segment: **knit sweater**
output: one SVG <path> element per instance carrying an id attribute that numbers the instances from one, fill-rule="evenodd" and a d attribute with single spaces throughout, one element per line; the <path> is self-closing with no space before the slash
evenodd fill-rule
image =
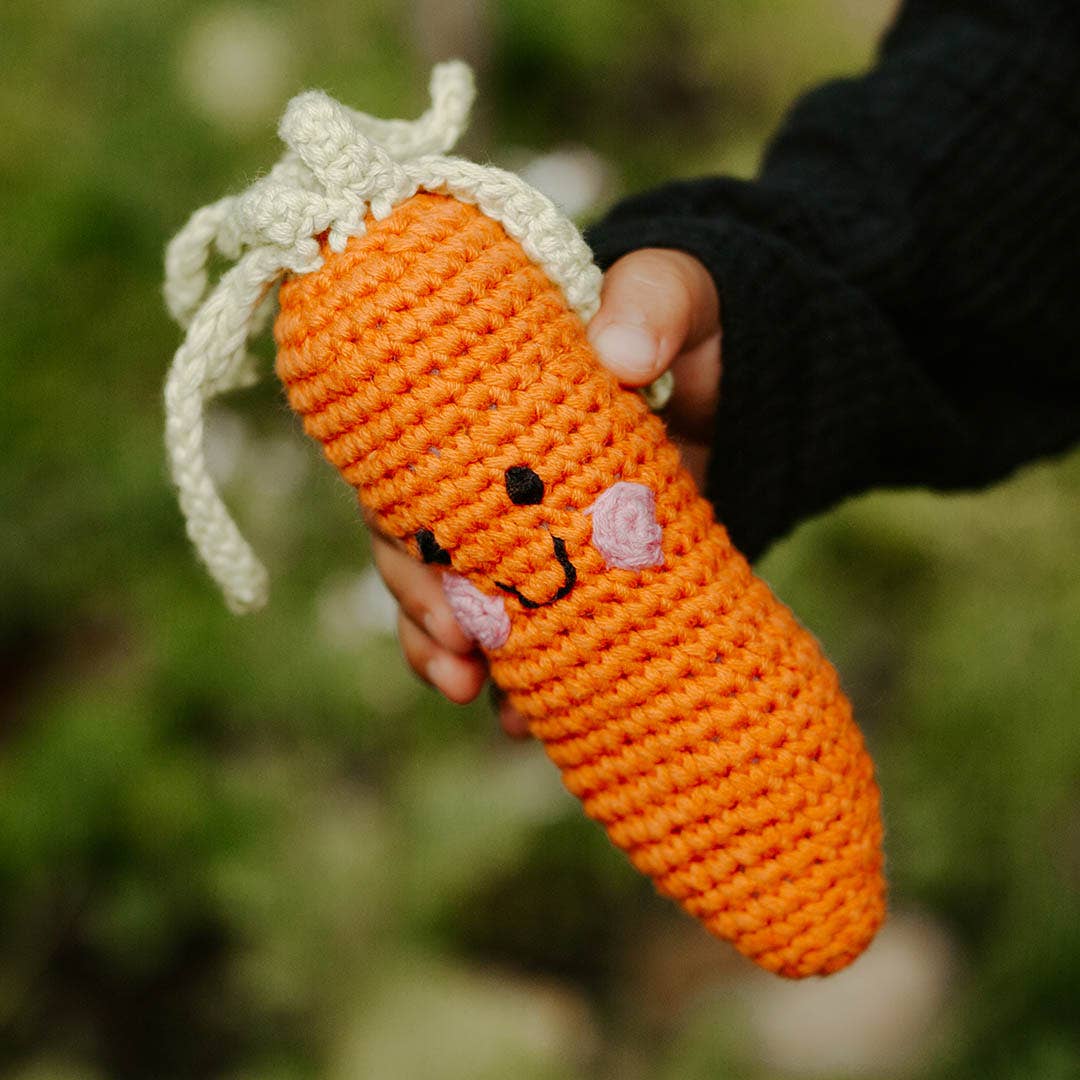
<path id="1" fill-rule="evenodd" d="M 676 248 L 697 256 L 712 274 L 721 296 L 723 371 L 706 491 L 738 546 L 752 559 L 800 520 L 873 487 L 914 485 L 945 489 L 981 486 L 1003 477 L 1026 461 L 1067 448 L 1080 433 L 1080 6 L 1071 0 L 909 0 L 884 39 L 876 64 L 866 75 L 824 85 L 798 101 L 768 147 L 757 179 L 707 178 L 671 184 L 624 201 L 586 234 L 601 267 L 642 246 Z"/>

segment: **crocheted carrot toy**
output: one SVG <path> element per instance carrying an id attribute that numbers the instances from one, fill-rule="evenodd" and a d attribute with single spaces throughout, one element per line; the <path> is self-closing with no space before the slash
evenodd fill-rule
<path id="1" fill-rule="evenodd" d="M 380 526 L 441 572 L 456 617 L 489 657 L 492 677 L 524 716 L 586 811 L 659 889 L 763 967 L 789 977 L 822 974 L 844 967 L 865 948 L 885 915 L 879 801 L 871 764 L 834 671 L 813 640 L 735 550 L 641 395 L 621 388 L 594 358 L 583 328 L 598 306 L 600 274 L 578 232 L 546 198 L 509 173 L 445 156 L 463 127 L 473 95 L 467 67 L 449 62 L 432 72 L 432 108 L 415 122 L 373 120 L 313 91 L 291 101 L 279 128 L 288 151 L 270 173 L 245 192 L 198 211 L 168 249 L 166 297 L 187 332 L 166 384 L 168 450 L 190 536 L 235 611 L 264 603 L 267 576 L 229 517 L 207 473 L 201 444 L 204 401 L 252 378 L 245 347 L 279 278 L 278 371 L 292 406 Z M 211 247 L 238 261 L 208 294 L 206 264 Z"/>

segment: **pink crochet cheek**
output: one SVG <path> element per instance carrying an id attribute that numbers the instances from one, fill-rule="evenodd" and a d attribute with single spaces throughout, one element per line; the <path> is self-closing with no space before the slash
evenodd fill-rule
<path id="1" fill-rule="evenodd" d="M 465 578 L 455 573 L 444 573 L 442 580 L 442 587 L 456 619 L 465 633 L 485 649 L 500 648 L 506 641 L 510 632 L 510 621 L 502 597 L 486 595 Z"/>
<path id="2" fill-rule="evenodd" d="M 592 516 L 592 543 L 602 554 L 609 567 L 639 570 L 663 565 L 662 540 L 662 529 L 657 520 L 655 498 L 651 489 L 642 484 L 620 481 L 611 486 L 584 512 Z"/>

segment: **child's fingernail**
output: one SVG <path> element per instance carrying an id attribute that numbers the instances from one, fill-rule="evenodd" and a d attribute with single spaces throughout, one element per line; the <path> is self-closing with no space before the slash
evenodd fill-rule
<path id="1" fill-rule="evenodd" d="M 452 658 L 441 654 L 433 657 L 426 666 L 426 671 L 428 679 L 436 688 L 445 693 L 453 686 L 457 678 L 456 666 Z"/>
<path id="2" fill-rule="evenodd" d="M 633 376 L 641 376 L 651 373 L 655 366 L 658 350 L 657 342 L 651 334 L 639 327 L 614 322 L 604 327 L 591 339 L 591 343 L 605 365 L 617 372 Z"/>

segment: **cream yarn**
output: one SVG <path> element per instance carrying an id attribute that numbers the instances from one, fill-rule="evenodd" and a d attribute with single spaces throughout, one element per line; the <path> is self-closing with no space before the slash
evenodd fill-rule
<path id="1" fill-rule="evenodd" d="M 197 211 L 166 249 L 164 294 L 169 310 L 187 334 L 173 361 L 165 386 L 167 452 L 189 536 L 233 611 L 244 612 L 261 608 L 269 595 L 267 573 L 229 514 L 209 474 L 204 451 L 204 409 L 212 397 L 256 380 L 255 368 L 246 344 L 263 326 L 272 306 L 273 287 L 284 273 L 305 274 L 323 265 L 317 237 L 326 232 L 331 249 L 341 251 L 350 236 L 363 234 L 368 213 L 379 221 L 418 190 L 448 194 L 497 220 L 559 287 L 586 323 L 598 309 L 601 275 L 578 229 L 545 196 L 506 170 L 445 156 L 464 129 L 475 93 L 472 72 L 462 61 L 437 64 L 430 78 L 431 107 L 415 121 L 377 119 L 347 108 L 317 90 L 300 94 L 289 103 L 278 130 L 288 149 L 271 171 L 238 196 L 227 197 Z M 236 263 L 210 289 L 207 265 L 213 249 Z"/>

